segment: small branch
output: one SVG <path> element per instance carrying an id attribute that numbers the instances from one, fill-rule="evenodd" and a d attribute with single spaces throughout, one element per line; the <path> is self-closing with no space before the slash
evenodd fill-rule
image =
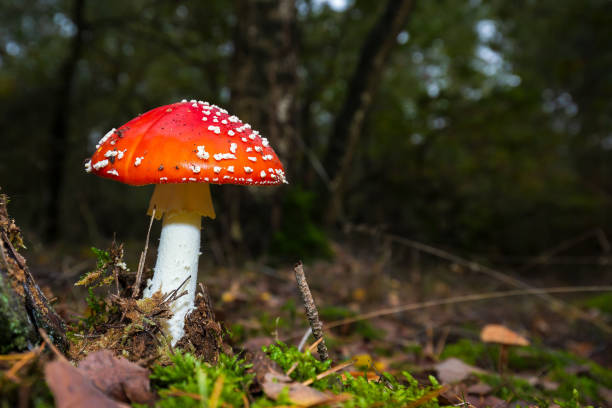
<path id="1" fill-rule="evenodd" d="M 295 265 L 294 269 L 297 285 L 299 290 L 305 307 L 306 315 L 312 330 L 313 337 L 317 340 L 321 339 L 321 341 L 318 345 L 318 351 L 320 359 L 325 362 L 329 357 L 327 348 L 323 340 L 323 332 L 322 330 L 323 326 L 319 318 L 318 312 L 306 280 L 302 262 L 300 261 Z"/>
<path id="2" fill-rule="evenodd" d="M 153 222 L 155 218 L 156 208 L 157 207 L 153 206 L 152 212 L 148 229 L 146 237 L 145 246 L 143 251 L 140 256 L 137 274 L 134 284 L 132 292 L 132 298 L 137 298 L 139 294 L 140 290 L 140 285 L 146 259 L 150 237 L 150 234 Z"/>

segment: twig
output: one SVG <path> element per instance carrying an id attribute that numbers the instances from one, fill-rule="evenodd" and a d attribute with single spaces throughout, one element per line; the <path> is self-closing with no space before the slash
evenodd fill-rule
<path id="1" fill-rule="evenodd" d="M 321 337 L 312 344 L 306 348 L 307 353 L 308 352 L 311 352 L 315 348 L 322 342 L 323 338 Z"/>
<path id="2" fill-rule="evenodd" d="M 291 376 L 290 375 L 297 367 L 299 363 L 298 361 L 297 361 L 292 364 L 292 365 L 288 370 L 286 373 L 287 376 Z"/>
<path id="3" fill-rule="evenodd" d="M 353 361 L 349 361 L 340 364 L 325 371 L 316 376 L 315 379 L 309 379 L 301 383 L 306 386 L 307 386 L 311 384 L 315 381 L 327 377 L 327 376 L 343 369 L 354 364 L 354 362 Z"/>
<path id="4" fill-rule="evenodd" d="M 393 241 L 406 246 L 418 249 L 418 250 L 465 267 L 474 272 L 479 272 L 512 286 L 528 290 L 534 288 L 530 285 L 518 279 L 512 277 L 498 270 L 486 266 L 477 262 L 471 261 L 441 249 L 399 236 L 392 234 L 383 233 L 363 225 L 348 225 L 348 229 L 376 236 L 383 236 Z M 550 296 L 550 292 L 541 292 L 535 291 L 534 294 L 550 302 L 554 311 L 565 308 L 574 312 L 576 316 L 592 323 L 608 333 L 612 333 L 612 327 L 600 319 L 590 316 L 574 306 Z"/>
<path id="5" fill-rule="evenodd" d="M 38 329 L 40 335 L 45 343 L 47 344 L 57 357 L 59 359 L 67 362 L 68 361 L 66 357 L 62 354 L 52 342 L 48 336 L 47 332 L 42 328 Z"/>
<path id="6" fill-rule="evenodd" d="M 27 365 L 31 361 L 38 356 L 44 347 L 44 343 L 42 343 L 34 350 L 29 352 L 16 355 L 8 356 L 10 357 L 17 356 L 18 361 L 5 373 L 5 377 L 16 383 L 19 383 L 19 379 L 17 375 L 20 369 Z"/>
<path id="7" fill-rule="evenodd" d="M 300 261 L 295 265 L 294 269 L 297 285 L 299 290 L 305 307 L 306 315 L 312 330 L 313 337 L 317 340 L 321 339 L 321 341 L 318 345 L 318 351 L 321 361 L 326 361 L 329 357 L 327 348 L 323 340 L 323 332 L 322 330 L 323 326 L 319 318 L 318 312 L 311 293 L 305 276 L 302 262 Z"/>
<path id="8" fill-rule="evenodd" d="M 153 222 L 155 218 L 156 208 L 157 207 L 153 206 L 152 212 L 148 229 L 146 237 L 145 246 L 141 255 L 139 261 L 136 279 L 133 287 L 132 294 L 132 298 L 138 297 L 140 290 L 140 285 L 144 268 L 150 238 L 150 234 Z"/>
<path id="9" fill-rule="evenodd" d="M 377 317 L 408 311 L 423 309 L 436 306 L 502 298 L 506 297 L 547 294 L 573 293 L 586 292 L 601 292 L 612 291 L 612 285 L 608 286 L 561 287 L 521 289 L 506 291 L 466 295 L 459 296 L 438 300 L 434 300 L 418 303 L 406 304 L 395 307 L 382 309 L 352 317 L 324 324 L 324 328 L 328 329 Z"/>
<path id="10" fill-rule="evenodd" d="M 298 351 L 302 351 L 309 337 L 312 333 L 312 328 L 309 327 L 304 334 L 301 339 L 298 346 Z"/>

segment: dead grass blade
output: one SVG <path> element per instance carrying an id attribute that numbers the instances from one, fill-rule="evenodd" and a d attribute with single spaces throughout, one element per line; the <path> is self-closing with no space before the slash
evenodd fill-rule
<path id="1" fill-rule="evenodd" d="M 443 386 L 435 390 L 429 392 L 424 395 L 416 400 L 405 406 L 402 408 L 416 408 L 428 402 L 437 397 L 442 393 L 446 391 L 449 387 L 446 385 Z"/>
<path id="2" fill-rule="evenodd" d="M 316 376 L 315 379 L 310 379 L 303 382 L 301 383 L 304 385 L 309 385 L 313 383 L 314 381 L 319 380 L 328 376 L 349 366 L 353 365 L 355 363 L 352 361 L 347 361 L 349 362 L 342 363 L 323 372 Z"/>
<path id="3" fill-rule="evenodd" d="M 327 329 L 387 315 L 445 305 L 497 299 L 507 297 L 535 295 L 544 294 L 576 293 L 585 292 L 603 292 L 612 291 L 612 285 L 603 286 L 582 286 L 541 288 L 521 289 L 486 293 L 465 295 L 443 299 L 402 305 L 394 307 L 382 309 L 348 318 L 343 319 L 325 324 L 323 328 Z"/>

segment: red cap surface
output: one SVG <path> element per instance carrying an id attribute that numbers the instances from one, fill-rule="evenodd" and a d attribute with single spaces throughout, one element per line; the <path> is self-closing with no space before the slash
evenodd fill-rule
<path id="1" fill-rule="evenodd" d="M 174 183 L 205 182 L 217 184 L 277 184 L 286 183 L 283 166 L 267 140 L 237 118 L 218 106 L 195 100 L 185 101 L 156 108 L 133 119 L 121 127 L 110 131 L 101 139 L 93 156 L 85 164 L 86 171 L 131 185 Z"/>

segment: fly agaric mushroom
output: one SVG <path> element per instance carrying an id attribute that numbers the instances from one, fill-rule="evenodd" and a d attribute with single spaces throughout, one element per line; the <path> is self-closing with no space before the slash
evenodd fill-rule
<path id="1" fill-rule="evenodd" d="M 85 164 L 85 170 L 100 176 L 132 185 L 156 184 L 147 214 L 164 219 L 153 277 L 142 295 L 149 298 L 157 291 L 167 293 L 176 289 L 188 278 L 186 295 L 177 299 L 171 307 L 173 313 L 167 328 L 174 344 L 184 335 L 184 317 L 193 307 L 194 302 L 200 249 L 201 217 L 216 218 L 208 184 L 274 185 L 286 183 L 283 166 L 267 140 L 245 123 L 221 108 L 208 102 L 184 101 L 156 108 L 133 119 L 117 129 L 112 129 L 97 144 L 95 153 Z"/>
<path id="2" fill-rule="evenodd" d="M 483 342 L 500 344 L 499 367 L 500 375 L 502 375 L 507 361 L 507 346 L 528 346 L 529 342 L 527 339 L 502 325 L 494 324 L 488 324 L 481 330 L 480 337 Z"/>

